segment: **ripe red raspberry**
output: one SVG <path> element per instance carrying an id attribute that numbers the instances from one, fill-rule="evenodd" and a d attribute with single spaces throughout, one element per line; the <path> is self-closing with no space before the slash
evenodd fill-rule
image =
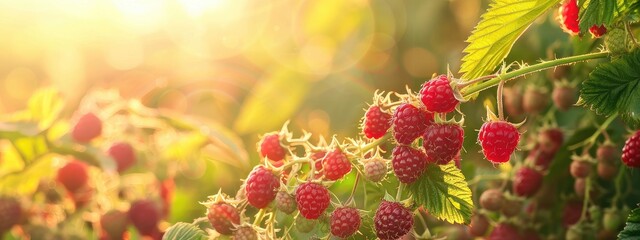
<path id="1" fill-rule="evenodd" d="M 592 166 L 592 164 L 586 161 L 580 160 L 573 160 L 570 166 L 570 171 L 571 175 L 575 178 L 585 178 L 590 174 Z"/>
<path id="2" fill-rule="evenodd" d="M 504 200 L 503 193 L 498 189 L 488 189 L 481 194 L 479 201 L 481 207 L 488 210 L 492 211 L 496 211 L 500 210 L 504 203 L 505 198 Z"/>
<path id="3" fill-rule="evenodd" d="M 407 234 L 413 227 L 414 221 L 412 212 L 399 203 L 397 202 L 391 202 L 383 200 L 376 212 L 374 219 L 375 230 L 377 237 L 383 240 L 395 240 Z"/>
<path id="4" fill-rule="evenodd" d="M 618 169 L 615 165 L 609 163 L 599 162 L 597 168 L 597 172 L 599 177 L 603 179 L 608 181 L 613 180 L 616 176 Z"/>
<path id="5" fill-rule="evenodd" d="M 235 207 L 230 204 L 223 202 L 218 202 L 210 205 L 207 211 L 207 217 L 209 221 L 215 230 L 219 233 L 224 235 L 228 235 L 233 234 L 234 224 L 240 224 L 240 216 L 239 212 Z"/>
<path id="6" fill-rule="evenodd" d="M 490 240 L 507 240 L 520 239 L 520 234 L 517 228 L 514 226 L 510 224 L 506 223 L 501 223 L 494 227 L 494 228 L 487 239 Z"/>
<path id="7" fill-rule="evenodd" d="M 582 207 L 583 209 L 583 202 L 579 201 L 568 201 L 563 210 L 563 225 L 564 227 L 568 227 L 578 222 L 581 217 Z"/>
<path id="8" fill-rule="evenodd" d="M 368 138 L 378 139 L 384 136 L 387 132 L 391 125 L 391 115 L 388 113 L 382 111 L 379 106 L 373 105 L 366 111 L 365 115 L 362 128 L 364 135 Z"/>
<path id="9" fill-rule="evenodd" d="M 513 191 L 516 195 L 520 196 L 529 197 L 536 193 L 542 185 L 543 175 L 539 172 L 531 168 L 527 167 L 521 167 L 515 174 L 513 181 Z"/>
<path id="10" fill-rule="evenodd" d="M 559 9 L 559 19 L 561 26 L 563 30 L 571 35 L 577 35 L 580 33 L 579 22 L 578 18 L 579 10 L 577 3 L 577 0 L 566 0 Z"/>
<path id="11" fill-rule="evenodd" d="M 471 222 L 469 228 L 469 233 L 474 236 L 479 237 L 484 236 L 486 233 L 490 225 L 488 218 L 485 215 L 481 214 L 474 214 L 471 219 Z"/>
<path id="12" fill-rule="evenodd" d="M 511 155 L 517 147 L 520 138 L 520 134 L 517 129 L 513 124 L 503 121 L 491 121 L 483 124 L 479 132 L 478 139 L 481 145 L 484 156 L 492 163 L 504 163 L 509 161 Z"/>
<path id="13" fill-rule="evenodd" d="M 359 229 L 361 222 L 361 217 L 357 209 L 349 207 L 339 207 L 331 214 L 330 223 L 330 228 L 333 235 L 341 238 L 345 238 L 349 237 L 355 233 Z"/>
<path id="14" fill-rule="evenodd" d="M 421 150 L 415 149 L 409 146 L 398 145 L 394 149 L 392 153 L 392 162 L 393 170 L 400 182 L 409 184 L 417 180 L 422 174 L 426 167 L 427 163 L 427 157 Z"/>
<path id="15" fill-rule="evenodd" d="M 86 143 L 97 137 L 101 135 L 102 129 L 102 123 L 100 119 L 96 115 L 92 113 L 87 113 L 79 118 L 76 123 L 72 130 L 71 135 L 73 139 L 77 142 L 82 143 Z"/>
<path id="16" fill-rule="evenodd" d="M 10 197 L 0 197 L 0 237 L 4 233 L 11 229 L 14 225 L 18 224 L 23 217 L 23 211 L 20 203 L 17 199 Z"/>
<path id="17" fill-rule="evenodd" d="M 247 225 L 245 226 L 241 226 L 236 229 L 233 233 L 233 240 L 259 240 L 257 231 L 251 226 Z"/>
<path id="18" fill-rule="evenodd" d="M 57 181 L 61 183 L 69 192 L 75 192 L 87 185 L 89 176 L 88 173 L 88 166 L 83 162 L 76 160 L 72 160 L 64 166 L 58 170 L 57 177 Z"/>
<path id="19" fill-rule="evenodd" d="M 298 205 L 298 209 L 303 217 L 307 219 L 318 219 L 324 212 L 330 204 L 330 194 L 328 190 L 323 186 L 317 183 L 309 182 L 300 185 L 296 191 L 296 201 Z"/>
<path id="20" fill-rule="evenodd" d="M 514 116 L 522 115 L 524 112 L 522 107 L 523 97 L 519 89 L 518 89 L 514 87 L 505 87 L 503 90 L 504 106 L 506 110 L 506 111 L 509 115 Z"/>
<path id="21" fill-rule="evenodd" d="M 326 154 L 322 162 L 322 167 L 324 176 L 326 179 L 334 181 L 340 179 L 350 172 L 352 168 L 351 163 L 348 158 L 346 154 L 341 151 L 338 147 L 336 149 Z"/>
<path id="22" fill-rule="evenodd" d="M 264 208 L 275 199 L 278 190 L 280 186 L 280 182 L 278 178 L 272 171 L 265 168 L 261 166 L 258 166 L 250 173 L 245 183 L 245 187 L 246 195 L 249 204 L 259 209 Z"/>
<path id="23" fill-rule="evenodd" d="M 322 150 L 315 152 L 309 157 L 313 160 L 314 160 L 315 166 L 316 171 L 321 172 L 323 169 L 323 161 L 327 153 L 326 151 Z"/>
<path id="24" fill-rule="evenodd" d="M 271 133 L 273 134 L 268 134 L 263 137 L 259 144 L 260 146 L 260 155 L 274 161 L 279 161 L 284 159 L 286 154 L 285 148 L 281 145 L 280 140 L 280 135 L 276 133 Z"/>
<path id="25" fill-rule="evenodd" d="M 279 191 L 276 196 L 276 208 L 284 213 L 289 214 L 293 213 L 297 208 L 296 201 L 295 197 L 287 192 L 285 191 Z"/>
<path id="26" fill-rule="evenodd" d="M 636 131 L 633 136 L 632 136 L 626 141 L 624 146 L 622 150 L 622 160 L 624 164 L 630 167 L 640 168 L 640 131 Z"/>
<path id="27" fill-rule="evenodd" d="M 453 111 L 459 102 L 455 97 L 451 86 L 449 78 L 445 75 L 441 75 L 424 83 L 420 91 L 420 96 L 422 101 L 426 108 L 429 112 L 442 113 L 447 113 Z"/>
<path id="28" fill-rule="evenodd" d="M 589 28 L 589 32 L 591 33 L 593 38 L 599 38 L 605 34 L 607 33 L 607 28 L 603 25 L 597 26 L 599 25 L 594 25 Z"/>
<path id="29" fill-rule="evenodd" d="M 538 144 L 529 152 L 526 161 L 529 162 L 533 163 L 533 165 L 540 168 L 544 170 L 548 169 L 551 163 L 554 158 L 555 153 L 550 153 L 540 150 L 540 145 Z"/>
<path id="30" fill-rule="evenodd" d="M 559 110 L 563 111 L 567 111 L 576 101 L 576 90 L 574 87 L 568 86 L 556 86 L 553 91 L 552 93 L 552 97 L 554 104 Z"/>
<path id="31" fill-rule="evenodd" d="M 374 158 L 367 160 L 364 165 L 364 174 L 365 178 L 373 182 L 380 182 L 386 176 L 388 169 L 386 160 L 385 160 L 381 158 Z"/>
<path id="32" fill-rule="evenodd" d="M 537 141 L 539 146 L 535 146 L 541 151 L 548 154 L 553 155 L 559 150 L 563 143 L 564 137 L 562 130 L 555 128 L 548 128 L 541 131 L 538 135 Z"/>
<path id="33" fill-rule="evenodd" d="M 393 124 L 393 130 L 392 132 L 395 140 L 400 144 L 411 144 L 414 140 L 422 135 L 428 124 L 430 124 L 432 120 L 427 118 L 427 114 L 423 111 L 412 105 L 413 104 L 404 103 L 396 108 L 394 113 L 392 122 Z"/>
<path id="34" fill-rule="evenodd" d="M 526 113 L 531 114 L 537 114 L 544 110 L 548 103 L 548 96 L 546 92 L 542 89 L 534 87 L 528 87 L 525 91 L 523 98 L 523 108 Z"/>
<path id="35" fill-rule="evenodd" d="M 596 153 L 596 159 L 597 159 L 599 163 L 605 163 L 612 164 L 616 163 L 617 158 L 620 157 L 618 148 L 613 144 L 609 142 L 599 146 Z"/>
<path id="36" fill-rule="evenodd" d="M 154 236 L 158 231 L 157 225 L 161 219 L 161 213 L 159 208 L 155 202 L 150 200 L 139 200 L 132 203 L 130 209 L 128 213 L 129 218 L 132 223 L 141 235 L 148 236 Z"/>
<path id="37" fill-rule="evenodd" d="M 136 156 L 133 147 L 128 143 L 123 142 L 119 142 L 114 144 L 108 149 L 107 154 L 112 157 L 115 162 L 117 166 L 117 172 L 121 173 L 133 165 L 136 161 Z"/>
<path id="38" fill-rule="evenodd" d="M 100 221 L 101 228 L 103 232 L 104 239 L 113 240 L 124 239 L 124 235 L 127 230 L 128 226 L 128 221 L 129 221 L 127 213 L 122 211 L 116 210 L 111 210 L 101 216 Z"/>
<path id="39" fill-rule="evenodd" d="M 434 124 L 427 127 L 423 136 L 423 146 L 429 163 L 436 163 L 442 165 L 449 163 L 459 153 L 462 148 L 464 134 L 464 130 L 457 124 Z"/>

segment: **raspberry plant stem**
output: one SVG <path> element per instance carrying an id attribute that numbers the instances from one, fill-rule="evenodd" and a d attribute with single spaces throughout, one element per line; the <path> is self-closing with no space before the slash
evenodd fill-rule
<path id="1" fill-rule="evenodd" d="M 590 177 L 587 177 L 586 181 L 585 192 L 585 196 L 583 201 L 583 205 L 580 220 L 578 221 L 582 221 L 586 220 L 586 214 L 588 207 L 588 206 L 590 199 L 590 190 L 592 182 Z"/>
<path id="2" fill-rule="evenodd" d="M 466 98 L 472 95 L 492 87 L 498 84 L 502 80 L 506 81 L 539 71 L 545 70 L 559 66 L 564 65 L 572 64 L 578 62 L 595 59 L 604 58 L 608 56 L 610 52 L 599 52 L 597 53 L 591 53 L 582 55 L 578 55 L 574 56 L 546 61 L 533 65 L 521 68 L 517 70 L 512 71 L 505 73 L 499 74 L 495 77 L 488 80 L 480 83 L 476 85 L 465 87 L 462 91 L 462 95 Z"/>
<path id="3" fill-rule="evenodd" d="M 404 184 L 402 183 L 400 183 L 398 187 L 398 188 L 395 199 L 397 201 L 401 201 L 402 195 L 404 188 Z"/>
<path id="4" fill-rule="evenodd" d="M 504 80 L 501 80 L 499 83 L 497 90 L 497 103 L 499 120 L 502 121 L 504 120 L 503 105 L 503 94 Z"/>
<path id="5" fill-rule="evenodd" d="M 607 130 L 606 129 L 618 115 L 618 113 L 614 113 L 606 119 L 594 133 L 593 135 L 588 138 L 584 141 L 568 147 L 569 150 L 574 150 L 582 146 L 587 146 L 586 149 L 587 150 L 596 143 L 597 139 L 602 132 Z"/>
<path id="6" fill-rule="evenodd" d="M 622 167 L 623 168 L 619 168 L 619 171 L 617 177 L 616 175 L 615 184 L 615 188 L 616 192 L 613 198 L 612 199 L 612 206 L 616 206 L 618 201 L 620 201 L 620 198 L 622 194 L 621 187 L 622 189 L 622 182 L 625 176 L 626 172 L 626 168 Z"/>
<path id="7" fill-rule="evenodd" d="M 265 211 L 264 207 L 262 210 L 261 208 L 257 214 L 256 213 L 256 218 L 254 220 L 253 225 L 256 226 L 260 226 L 260 221 L 261 223 L 263 216 L 264 218 Z"/>
<path id="8" fill-rule="evenodd" d="M 376 147 L 382 143 L 386 142 L 391 136 L 390 132 L 389 134 L 388 132 L 387 134 L 380 138 L 372 142 L 362 146 L 363 147 L 359 148 L 359 153 L 364 153 Z"/>

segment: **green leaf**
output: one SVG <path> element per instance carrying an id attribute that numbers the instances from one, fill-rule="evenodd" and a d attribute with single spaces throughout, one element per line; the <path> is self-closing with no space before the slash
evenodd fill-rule
<path id="1" fill-rule="evenodd" d="M 179 222 L 167 229 L 162 239 L 165 240 L 201 240 L 207 238 L 206 233 L 192 224 L 181 222 Z"/>
<path id="2" fill-rule="evenodd" d="M 561 0 L 496 0 L 491 3 L 488 12 L 483 15 L 482 19 L 475 29 L 470 37 L 466 40 L 469 44 L 464 51 L 466 54 L 463 58 L 460 72 L 464 73 L 463 78 L 468 80 L 476 78 L 491 72 L 500 64 L 510 51 L 514 43 L 529 26 L 540 16 L 550 8 L 557 4 Z"/>
<path id="3" fill-rule="evenodd" d="M 579 26 L 582 33 L 588 32 L 589 28 L 594 25 L 598 25 L 599 26 L 603 24 L 608 27 L 612 24 L 617 9 L 619 10 L 621 6 L 617 6 L 618 2 L 623 3 L 622 1 L 604 0 L 590 0 L 586 1 L 581 1 L 580 11 L 579 16 Z"/>
<path id="4" fill-rule="evenodd" d="M 28 109 L 30 113 L 32 120 L 39 121 L 39 129 L 47 129 L 59 118 L 61 113 L 64 108 L 65 103 L 59 92 L 54 89 L 48 88 L 39 90 L 29 99 L 28 105 Z"/>
<path id="5" fill-rule="evenodd" d="M 601 63 L 590 74 L 588 79 L 583 82 L 579 104 L 583 105 L 593 110 L 598 114 L 610 115 L 618 112 L 629 126 L 636 126 L 640 125 L 640 91 L 639 85 L 640 81 L 640 49 L 634 52 L 623 56 L 609 63 Z"/>
<path id="6" fill-rule="evenodd" d="M 246 101 L 244 101 L 234 125 L 235 130 L 242 134 L 263 132 L 280 129 L 282 123 L 288 120 L 298 109 L 309 89 L 309 82 L 302 76 L 298 73 L 284 68 L 277 70 L 257 85 L 252 90 Z"/>
<path id="7" fill-rule="evenodd" d="M 430 214 L 440 219 L 446 220 L 451 223 L 469 223 L 472 215 L 473 207 L 472 194 L 463 174 L 453 163 L 446 165 L 439 165 L 429 164 L 426 170 L 418 180 L 412 184 L 408 185 L 408 189 L 412 192 L 415 203 L 423 206 L 428 210 Z"/>
<path id="8" fill-rule="evenodd" d="M 618 235 L 618 239 L 625 240 L 638 239 L 638 236 L 640 236 L 640 208 L 635 208 L 637 209 L 632 210 L 627 220 L 626 226 L 625 227 Z"/>

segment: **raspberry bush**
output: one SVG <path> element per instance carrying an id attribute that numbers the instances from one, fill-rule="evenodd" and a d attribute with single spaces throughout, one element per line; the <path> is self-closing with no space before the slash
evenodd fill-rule
<path id="1" fill-rule="evenodd" d="M 0 122 L 0 153 L 18 163 L 0 170 L 0 237 L 37 239 L 47 235 L 62 239 L 81 238 L 86 228 L 94 239 L 435 239 L 446 237 L 453 239 L 585 239 L 590 237 L 632 239 L 640 235 L 640 195 L 633 184 L 639 180 L 640 156 L 640 73 L 640 52 L 636 38 L 640 5 L 632 1 L 505 0 L 493 1 L 469 37 L 456 73 L 447 68 L 407 85 L 406 90 L 388 89 L 371 90 L 369 102 L 335 103 L 331 96 L 321 96 L 324 104 L 364 106 L 359 121 L 353 121 L 348 129 L 333 129 L 327 124 L 325 133 L 302 130 L 300 120 L 281 123 L 282 129 L 240 138 L 217 124 L 146 106 L 140 102 L 106 93 L 94 93 L 85 97 L 79 106 L 68 105 L 58 92 L 48 89 L 37 92 L 28 103 L 28 108 Z M 541 62 L 508 58 L 511 51 L 520 51 L 519 38 L 542 26 L 567 35 L 554 43 L 539 42 L 549 54 L 534 57 Z M 183 223 L 171 217 L 175 210 L 197 212 L 201 217 Z M 293 111 L 290 105 L 272 107 L 260 102 L 262 112 Z M 183 197 L 191 190 L 210 197 L 196 200 Z M 303 51 L 311 56 L 323 52 L 320 46 L 310 46 Z M 308 125 L 322 124 L 323 115 L 315 113 Z M 240 122 L 235 129 L 251 129 L 256 122 Z M 264 87 L 283 95 L 287 85 Z M 258 116 L 265 122 L 282 120 L 265 114 Z M 254 151 L 246 152 L 241 142 L 250 141 Z M 206 175 L 207 183 L 191 181 Z M 20 181 L 27 176 L 39 181 Z"/>

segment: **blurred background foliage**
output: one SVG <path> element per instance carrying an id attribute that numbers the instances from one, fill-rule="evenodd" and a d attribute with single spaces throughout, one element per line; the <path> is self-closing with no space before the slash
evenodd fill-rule
<path id="1" fill-rule="evenodd" d="M 312 143 L 321 135 L 328 139 L 334 134 L 341 138 L 359 135 L 359 121 L 375 90 L 406 92 L 405 85 L 415 90 L 435 73 L 458 72 L 466 39 L 488 5 L 488 1 L 470 0 L 342 0 L 266 1 L 244 0 L 66 0 L 50 1 L 24 0 L 20 1 L 0 1 L 0 92 L 0 114 L 16 118 L 16 112 L 29 108 L 30 100 L 43 87 L 62 93 L 64 104 L 58 105 L 45 95 L 38 106 L 47 105 L 63 119 L 74 119 L 78 112 L 90 111 L 99 112 L 108 127 L 105 139 L 116 140 L 126 135 L 114 131 L 120 129 L 173 129 L 145 132 L 148 139 L 133 139 L 138 152 L 144 152 L 145 157 L 169 160 L 176 175 L 176 194 L 170 221 L 189 221 L 204 214 L 205 208 L 196 203 L 221 189 L 232 196 L 253 165 L 261 161 L 255 149 L 260 134 L 280 129 L 287 119 L 294 133 L 301 134 L 303 129 L 313 134 Z M 595 42 L 587 38 L 566 44 L 569 40 L 556 24 L 554 12 L 544 16 L 526 32 L 506 60 L 532 62 L 538 59 L 589 51 Z M 485 114 L 483 104 L 494 99 L 496 93 L 485 93 L 479 100 L 462 106 L 468 129 L 478 129 Z M 463 164 L 466 173 L 474 171 L 475 165 L 485 165 L 488 171 L 496 171 L 477 153 L 476 132 L 467 131 Z M 4 160 L 0 173 L 20 169 L 19 163 Z M 21 178 L 45 178 L 54 174 L 50 171 L 21 174 Z M 64 135 L 69 123 L 58 123 L 49 134 Z M 113 115 L 122 107 L 133 113 L 125 116 Z M 5 160 L 15 153 L 3 145 Z M 581 115 L 569 112 L 565 115 L 576 121 Z M 10 182 L 0 182 L 0 190 L 10 186 Z M 0 126 L 5 130 L 19 126 Z M 145 167 L 138 167 L 135 171 L 143 172 Z M 146 151 L 153 148 L 162 152 Z"/>

